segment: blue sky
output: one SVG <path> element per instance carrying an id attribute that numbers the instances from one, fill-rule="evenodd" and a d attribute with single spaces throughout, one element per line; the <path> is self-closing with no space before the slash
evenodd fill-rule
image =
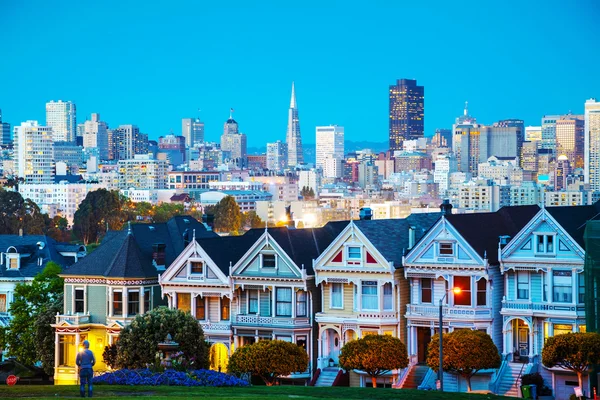
<path id="1" fill-rule="evenodd" d="M 415 78 L 425 86 L 426 135 L 441 127 L 450 127 L 468 99 L 470 112 L 484 124 L 507 118 L 523 118 L 527 125 L 538 125 L 543 114 L 581 112 L 586 98 L 600 97 L 600 5 L 593 0 L 563 1 L 337 1 L 231 1 L 223 2 L 193 1 L 38 1 L 0 0 L 0 104 L 5 120 L 13 125 L 28 119 L 45 120 L 45 102 L 54 99 L 71 100 L 77 103 L 79 122 L 95 111 L 112 127 L 133 122 L 154 139 L 171 131 L 180 134 L 180 118 L 199 115 L 205 121 L 207 140 L 217 140 L 231 108 L 251 147 L 285 138 L 291 83 L 294 79 L 304 143 L 314 143 L 315 125 L 336 124 L 345 126 L 347 140 L 387 141 L 388 130 L 388 86 L 400 78 Z"/>

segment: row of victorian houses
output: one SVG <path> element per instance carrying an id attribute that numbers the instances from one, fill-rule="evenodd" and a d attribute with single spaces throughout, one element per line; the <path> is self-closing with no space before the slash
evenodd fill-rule
<path id="1" fill-rule="evenodd" d="M 378 379 L 383 386 L 432 388 L 435 384 L 435 374 L 425 365 L 427 345 L 438 329 L 439 301 L 443 299 L 443 332 L 471 328 L 489 333 L 503 357 L 500 369 L 480 372 L 473 380 L 473 390 L 491 390 L 499 394 L 516 395 L 521 374 L 539 371 L 557 399 L 568 398 L 577 384 L 576 377 L 564 370 L 543 368 L 540 358 L 545 339 L 556 334 L 585 331 L 584 286 L 584 233 L 586 222 L 600 218 L 600 203 L 590 206 L 540 208 L 536 206 L 505 207 L 494 213 L 451 214 L 451 205 L 444 203 L 438 213 L 413 214 L 404 219 L 331 222 L 320 228 L 303 229 L 283 228 L 253 229 L 241 236 L 221 237 L 191 217 L 175 217 L 164 224 L 134 224 L 119 232 L 110 232 L 95 251 L 64 269 L 65 313 L 56 316 L 56 384 L 73 384 L 77 379 L 74 357 L 84 339 L 98 355 L 106 346 L 117 341 L 119 333 L 135 316 L 162 305 L 190 312 L 200 323 L 212 348 L 211 368 L 223 369 L 230 354 L 238 347 L 258 341 L 275 339 L 293 342 L 306 349 L 310 361 L 308 369 L 288 377 L 309 382 L 317 372 L 337 372 L 340 350 L 346 342 L 370 334 L 386 334 L 398 337 L 407 344 L 410 367 Z M 445 390 L 466 391 L 466 384 L 453 375 L 445 375 Z M 369 386 L 371 381 L 359 371 L 350 372 L 350 385 Z M 98 370 L 106 368 L 99 356 Z M 460 295 L 453 294 L 452 289 L 460 286 Z"/>

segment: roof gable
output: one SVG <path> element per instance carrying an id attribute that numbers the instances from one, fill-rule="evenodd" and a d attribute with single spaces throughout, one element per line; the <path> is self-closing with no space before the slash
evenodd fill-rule
<path id="1" fill-rule="evenodd" d="M 161 284 L 176 283 L 191 283 L 199 285 L 230 284 L 227 275 L 223 273 L 203 249 L 197 241 L 192 241 L 160 277 Z M 194 272 L 191 267 L 191 262 L 195 262 L 202 263 L 202 273 Z"/>

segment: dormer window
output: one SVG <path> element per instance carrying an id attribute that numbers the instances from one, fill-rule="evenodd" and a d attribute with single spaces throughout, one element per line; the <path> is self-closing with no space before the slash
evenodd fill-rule
<path id="1" fill-rule="evenodd" d="M 204 263 L 200 261 L 192 261 L 191 263 L 190 270 L 191 274 L 196 275 L 203 275 L 204 273 Z"/>
<path id="2" fill-rule="evenodd" d="M 357 246 L 348 246 L 347 249 L 347 259 L 349 260 L 356 261 L 360 261 L 362 257 L 361 251 L 361 247 Z"/>
<path id="3" fill-rule="evenodd" d="M 262 254 L 262 268 L 275 268 L 276 266 L 276 255 L 274 254 Z"/>
<path id="4" fill-rule="evenodd" d="M 439 255 L 445 257 L 450 257 L 454 256 L 454 248 L 453 243 L 447 242 L 440 242 L 439 245 Z"/>
<path id="5" fill-rule="evenodd" d="M 535 234 L 535 250 L 536 254 L 547 255 L 551 255 L 555 254 L 555 239 L 553 234 Z"/>

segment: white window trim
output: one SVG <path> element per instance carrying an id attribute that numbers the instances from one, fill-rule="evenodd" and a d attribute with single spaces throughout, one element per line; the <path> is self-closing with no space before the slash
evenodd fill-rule
<path id="1" fill-rule="evenodd" d="M 440 258 L 456 258 L 457 256 L 457 246 L 455 241 L 438 241 L 437 244 L 436 248 L 437 252 L 437 257 Z M 441 244 L 450 244 L 452 247 L 452 254 L 441 254 Z"/>
<path id="2" fill-rule="evenodd" d="M 363 260 L 365 257 L 364 246 L 360 243 L 346 243 L 344 244 L 343 255 L 343 259 L 344 263 L 348 266 L 348 263 L 351 262 L 350 266 L 362 266 L 363 262 Z M 360 258 L 357 259 L 353 258 L 349 258 L 348 253 L 349 255 L 349 248 L 351 247 L 358 247 L 360 250 Z"/>
<path id="3" fill-rule="evenodd" d="M 393 282 L 384 282 L 381 286 L 382 309 L 385 312 L 393 312 L 394 310 L 394 286 Z M 391 309 L 386 309 L 385 306 L 385 285 L 389 283 L 390 284 L 391 290 L 390 296 L 391 298 Z"/>
<path id="4" fill-rule="evenodd" d="M 332 282 L 329 287 L 330 293 L 330 309 L 336 309 L 341 310 L 339 309 L 344 309 L 344 284 L 342 283 Z M 334 307 L 333 304 L 333 289 L 334 285 L 340 285 L 341 287 L 341 307 Z"/>
<path id="5" fill-rule="evenodd" d="M 526 301 L 530 302 L 531 300 L 532 295 L 531 290 L 531 274 L 527 271 L 515 271 L 515 297 L 516 301 Z M 527 288 L 528 294 L 527 298 L 523 299 L 519 298 L 519 275 L 522 273 L 527 273 Z"/>
<path id="6" fill-rule="evenodd" d="M 263 269 L 263 268 L 267 271 L 273 271 L 273 270 L 277 271 L 278 269 L 278 255 L 275 251 L 267 250 L 268 251 L 264 251 L 259 254 L 259 269 Z M 264 267 L 263 264 L 263 256 L 265 255 L 273 255 L 275 258 L 275 266 L 273 267 Z"/>
<path id="7" fill-rule="evenodd" d="M 193 258 L 192 259 L 188 259 L 187 271 L 188 281 L 191 277 L 192 280 L 205 280 L 206 278 L 206 270 L 207 266 L 205 261 L 201 259 L 197 259 Z M 193 262 L 197 262 L 202 263 L 202 272 L 201 274 L 197 273 L 192 273 L 192 264 Z"/>
<path id="8" fill-rule="evenodd" d="M 126 314 L 125 305 L 125 298 L 124 291 L 121 287 L 117 289 L 113 289 L 112 291 L 110 300 L 111 304 L 112 312 L 112 316 L 115 316 L 114 309 L 114 303 L 115 305 L 114 298 L 114 293 L 121 293 L 121 307 L 122 313 L 117 317 L 124 318 Z"/>
<path id="9" fill-rule="evenodd" d="M 127 304 L 124 304 L 124 308 L 127 307 L 127 310 L 124 310 L 124 314 L 126 314 L 126 317 L 134 317 L 138 315 L 141 315 L 141 312 L 143 307 L 142 302 L 143 304 L 143 290 L 140 290 L 140 288 L 128 288 L 126 289 L 127 295 Z M 129 294 L 131 293 L 138 293 L 138 313 L 133 315 L 129 315 Z"/>
<path id="10" fill-rule="evenodd" d="M 246 302 L 247 304 L 246 315 L 260 315 L 260 291 L 257 289 L 248 289 L 246 292 Z M 255 313 L 250 313 L 250 297 L 249 295 L 251 291 L 255 291 L 257 294 L 257 312 Z"/>
<path id="11" fill-rule="evenodd" d="M 434 285 L 435 279 L 431 278 L 418 278 L 419 289 L 418 293 L 419 299 L 419 304 L 425 304 L 429 305 L 430 304 L 434 304 Z M 423 299 L 423 287 L 424 289 L 423 283 L 423 279 L 429 279 L 431 284 L 430 288 L 429 288 L 431 292 L 431 301 L 429 302 L 424 302 Z"/>
<path id="12" fill-rule="evenodd" d="M 73 304 L 72 305 L 73 314 L 76 314 L 75 310 L 76 308 L 76 294 L 77 290 L 79 290 L 83 291 L 83 310 L 82 314 L 85 314 L 87 310 L 86 293 L 86 288 L 83 286 L 73 286 L 73 296 L 72 300 Z"/>
<path id="13" fill-rule="evenodd" d="M 558 242 L 557 240 L 558 236 L 556 232 L 534 232 L 533 235 L 534 236 L 533 241 L 533 247 L 534 255 L 550 256 L 554 256 L 557 254 L 556 249 L 557 251 Z M 547 248 L 547 236 L 553 236 L 553 252 L 542 251 L 542 252 L 538 251 L 538 236 L 544 236 L 544 250 L 548 249 Z"/>
<path id="14" fill-rule="evenodd" d="M 360 290 L 360 305 L 361 311 L 374 312 L 379 312 L 381 311 L 380 304 L 380 299 L 383 300 L 383 289 L 382 291 L 383 286 L 380 285 L 378 281 L 373 281 L 377 283 L 374 287 L 377 289 L 376 297 L 377 301 L 377 308 L 373 309 L 368 309 L 364 308 L 364 303 L 363 298 L 364 294 L 362 292 L 364 286 L 364 282 L 367 282 L 365 281 L 361 281 Z M 367 285 L 369 286 L 373 286 L 374 285 Z"/>

